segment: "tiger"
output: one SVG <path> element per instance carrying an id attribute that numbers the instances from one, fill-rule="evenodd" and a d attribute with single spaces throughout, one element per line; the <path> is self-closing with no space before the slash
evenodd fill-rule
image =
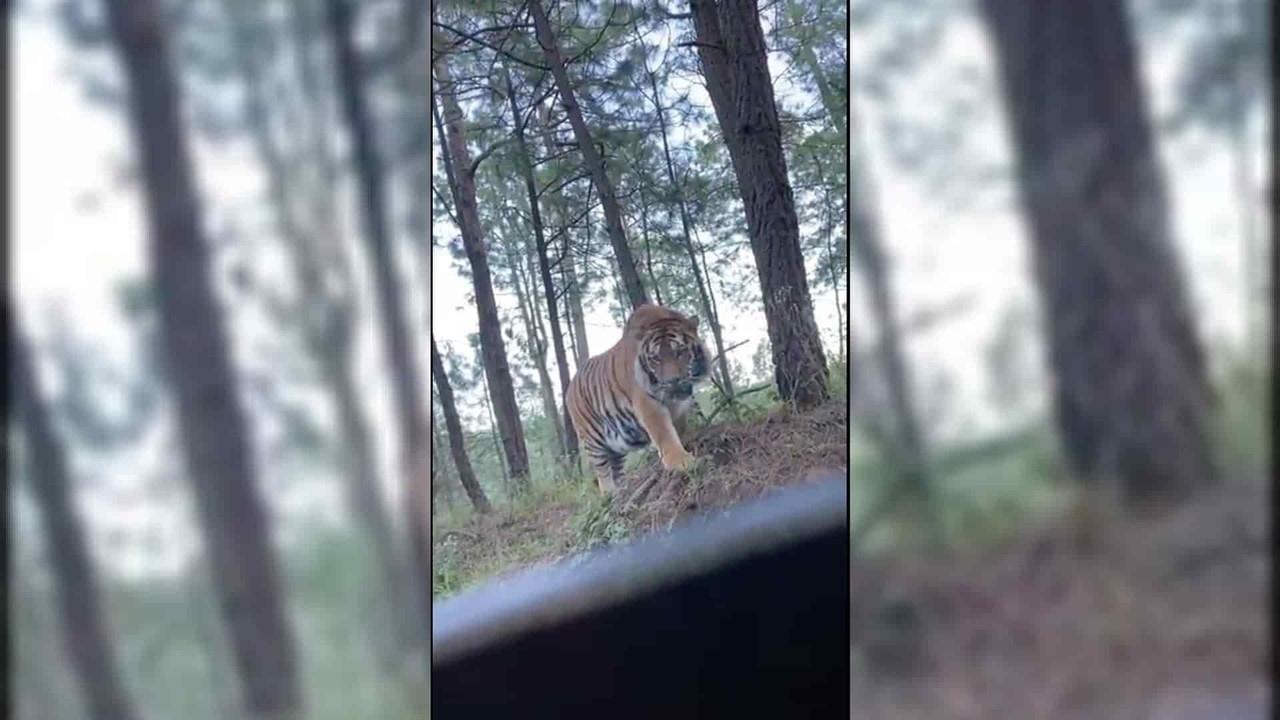
<path id="1" fill-rule="evenodd" d="M 699 319 L 662 306 L 644 303 L 633 310 L 624 327 L 622 338 L 610 349 L 584 362 L 566 390 L 566 404 L 584 456 L 594 469 L 599 489 L 606 495 L 614 494 L 621 479 L 623 460 L 628 453 L 648 446 L 653 441 L 665 469 L 687 471 L 695 459 L 684 447 L 677 430 L 695 404 L 693 393 L 696 385 L 709 377 L 709 365 L 706 348 L 697 333 Z"/>

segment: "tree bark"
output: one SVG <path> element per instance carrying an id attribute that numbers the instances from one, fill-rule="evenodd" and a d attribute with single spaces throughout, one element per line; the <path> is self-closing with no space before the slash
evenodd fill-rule
<path id="1" fill-rule="evenodd" d="M 521 112 L 517 102 L 509 68 L 504 64 L 503 72 L 511 111 L 518 158 L 517 163 L 523 178 L 534 231 L 535 247 L 544 291 L 548 299 L 547 305 L 561 385 L 562 397 L 566 397 L 570 380 L 567 370 L 554 290 L 546 260 L 547 244 L 530 152 L 526 141 Z M 563 453 L 570 459 L 576 458 L 578 451 L 578 443 L 575 429 L 571 421 L 566 407 L 564 411 Z M 550 420 L 559 428 L 559 423 L 552 400 Z M 540 367 L 545 374 L 545 366 L 540 363 Z"/>
<path id="2" fill-rule="evenodd" d="M 92 720 L 133 720 L 139 717 L 125 687 L 110 646 L 110 634 L 102 607 L 102 597 L 83 528 L 73 500 L 72 480 L 66 450 L 57 434 L 41 391 L 33 358 L 13 307 L 9 309 L 10 337 L 11 386 L 15 395 L 17 415 L 25 436 L 31 489 L 42 520 L 50 565 L 57 589 L 57 599 L 63 627 L 64 646 L 81 691 L 87 716 Z"/>
<path id="3" fill-rule="evenodd" d="M 984 0 L 980 8 L 994 43 L 1017 152 L 1022 202 L 1028 217 L 1037 280 L 1049 330 L 1049 355 L 1054 373 L 1056 415 L 1069 459 L 1085 481 L 1117 482 L 1127 500 L 1138 503 L 1179 497 L 1216 477 L 1206 426 L 1211 397 L 1202 353 L 1171 236 L 1169 210 L 1125 5 L 1104 0 L 1052 0 L 1031 4 L 1013 0 Z"/>
<path id="4" fill-rule="evenodd" d="M 811 407 L 829 398 L 826 361 L 814 317 L 799 240 L 798 221 L 782 148 L 780 129 L 758 13 L 754 0 L 691 0 L 690 5 L 698 43 L 698 52 L 712 103 L 730 154 L 742 198 L 761 287 L 779 397 L 803 407 Z"/>
<path id="5" fill-rule="evenodd" d="M 454 400 L 452 388 L 433 337 L 431 347 L 432 378 L 436 386 L 445 423 L 452 458 L 464 490 L 477 513 L 484 514 L 491 510 L 491 506 L 475 475 L 466 451 L 463 431 Z"/>
<path id="6" fill-rule="evenodd" d="M 159 4 L 152 0 L 112 0 L 107 3 L 108 17 L 130 87 L 129 112 L 135 147 L 140 156 L 150 238 L 151 267 L 158 293 L 161 333 L 187 467 L 243 689 L 245 714 L 252 718 L 300 718 L 301 700 L 292 630 L 287 617 L 265 509 L 259 493 L 253 455 L 237 390 L 225 331 L 212 285 L 209 251 L 200 226 L 200 209 L 186 142 L 179 97 Z"/>
<path id="7" fill-rule="evenodd" d="M 466 142 L 464 117 L 456 99 L 445 56 L 441 55 L 434 60 L 435 80 L 443 108 L 443 125 L 446 135 L 446 169 L 464 247 L 471 269 L 478 316 L 480 342 L 485 376 L 508 469 L 520 491 L 528 487 L 528 460 L 524 434 L 509 366 L 488 263 L 488 251 L 476 204 L 474 167 Z"/>
<path id="8" fill-rule="evenodd" d="M 540 0 L 530 0 L 529 5 L 539 43 L 550 67 L 564 108 L 572 126 L 577 144 L 600 195 L 608 232 L 627 297 L 633 309 L 649 301 L 627 239 L 621 211 L 612 182 L 608 176 L 604 161 L 596 147 L 590 130 L 586 124 L 569 80 L 556 38 Z"/>
<path id="9" fill-rule="evenodd" d="M 401 469 L 403 474 L 406 517 L 414 566 L 427 593 L 419 593 L 420 603 L 425 604 L 430 600 L 430 533 L 426 525 L 430 518 L 420 513 L 420 504 L 410 500 L 423 497 L 429 479 L 423 471 L 428 465 L 426 434 L 428 425 L 422 411 L 422 384 L 409 339 L 407 323 L 401 303 L 402 292 L 395 266 L 392 239 L 387 224 L 387 204 L 383 170 L 364 89 L 363 61 L 355 44 L 353 10 L 349 0 L 326 0 L 328 28 L 334 48 L 342 110 L 352 149 L 360 199 L 361 223 L 372 266 L 386 358 L 390 366 L 396 417 L 402 446 Z"/>

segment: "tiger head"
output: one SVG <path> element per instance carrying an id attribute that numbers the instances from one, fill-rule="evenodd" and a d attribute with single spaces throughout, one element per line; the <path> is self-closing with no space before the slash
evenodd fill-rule
<path id="1" fill-rule="evenodd" d="M 640 373 L 660 400 L 683 400 L 691 397 L 695 384 L 706 379 L 709 372 L 708 353 L 697 333 L 698 318 L 685 316 L 673 310 L 655 305 L 647 304 L 634 309 L 623 333 L 637 343 L 637 362 Z"/>

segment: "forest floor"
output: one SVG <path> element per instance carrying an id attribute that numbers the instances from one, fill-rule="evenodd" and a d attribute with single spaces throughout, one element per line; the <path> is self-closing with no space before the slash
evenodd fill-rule
<path id="1" fill-rule="evenodd" d="M 722 422 L 690 430 L 686 448 L 701 461 L 689 475 L 664 470 L 652 448 L 635 455 L 613 502 L 605 502 L 593 482 L 536 485 L 527 497 L 482 516 L 469 513 L 464 519 L 445 518 L 433 525 L 433 586 L 436 601 L 495 575 L 552 562 L 583 551 L 667 529 L 683 517 L 719 510 L 790 484 L 809 481 L 830 473 L 847 474 L 849 437 L 846 402 L 839 398 L 802 414 L 778 405 L 739 420 Z"/>
<path id="2" fill-rule="evenodd" d="M 852 578 L 854 648 L 851 695 L 860 718 L 1131 718 L 1138 720 L 1260 720 L 1267 716 L 1269 522 L 1265 482 L 1224 482 L 1165 516 L 1128 520 L 1084 505 L 1015 536 L 1000 547 L 857 561 Z"/>

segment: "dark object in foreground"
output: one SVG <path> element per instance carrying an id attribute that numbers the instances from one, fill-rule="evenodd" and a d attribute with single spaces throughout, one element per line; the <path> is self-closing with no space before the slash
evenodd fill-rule
<path id="1" fill-rule="evenodd" d="M 748 717 L 849 717 L 849 697 L 847 477 L 833 474 L 820 483 L 796 488 L 734 508 L 725 517 L 697 519 L 671 533 L 642 540 L 632 546 L 596 555 L 579 564 L 539 569 L 462 594 L 433 608 L 432 715 L 442 720 L 457 717 L 534 715 L 560 718 L 604 713 L 609 717 L 716 717 L 742 713 Z"/>

